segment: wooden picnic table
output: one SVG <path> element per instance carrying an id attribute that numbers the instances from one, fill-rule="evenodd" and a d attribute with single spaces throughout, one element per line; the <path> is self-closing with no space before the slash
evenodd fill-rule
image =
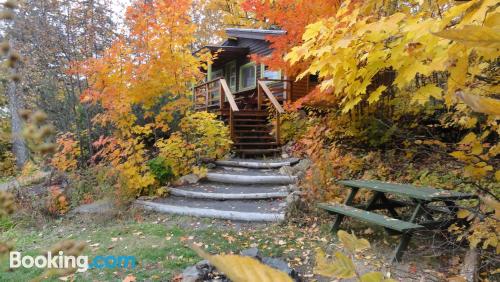
<path id="1" fill-rule="evenodd" d="M 331 230 L 336 233 L 339 228 L 342 221 L 345 216 L 351 217 L 381 226 L 387 229 L 402 235 L 400 242 L 394 252 L 392 257 L 392 261 L 400 261 L 404 252 L 407 248 L 413 233 L 418 230 L 425 229 L 433 230 L 439 228 L 447 227 L 457 221 L 457 214 L 458 210 L 455 201 L 460 200 L 475 199 L 477 196 L 470 194 L 452 191 L 436 189 L 431 187 L 419 187 L 407 184 L 388 183 L 374 180 L 345 180 L 337 182 L 351 189 L 351 191 L 344 204 L 330 203 L 320 203 L 318 207 L 336 215 L 337 217 Z M 373 196 L 365 203 L 353 205 L 354 198 L 361 188 L 373 191 Z M 410 216 L 405 219 L 399 208 L 408 208 Z M 371 212 L 373 210 L 386 210 L 391 216 L 382 215 L 377 213 Z M 406 201 L 391 198 L 387 195 L 394 195 L 400 198 L 404 198 Z M 439 202 L 444 204 L 441 206 L 432 205 Z M 441 215 L 445 215 L 444 220 Z"/>

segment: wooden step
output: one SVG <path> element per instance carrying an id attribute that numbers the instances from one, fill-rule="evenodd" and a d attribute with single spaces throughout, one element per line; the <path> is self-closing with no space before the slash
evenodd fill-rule
<path id="1" fill-rule="evenodd" d="M 342 204 L 336 203 L 319 203 L 318 207 L 327 211 L 331 213 L 340 214 L 370 223 L 385 227 L 389 229 L 395 230 L 400 232 L 404 232 L 408 230 L 422 229 L 426 227 L 421 225 L 404 221 L 375 213 Z"/>
<path id="2" fill-rule="evenodd" d="M 267 118 L 265 119 L 256 119 L 240 118 L 242 119 L 238 118 L 233 119 L 234 122 L 259 122 L 257 123 L 267 122 Z"/>
<path id="3" fill-rule="evenodd" d="M 241 133 L 270 133 L 270 130 L 236 130 L 234 131 L 236 134 Z"/>
<path id="4" fill-rule="evenodd" d="M 275 136 L 273 135 L 263 135 L 261 136 L 235 136 L 235 139 L 239 140 L 242 139 L 264 139 L 275 140 Z"/>
<path id="5" fill-rule="evenodd" d="M 247 116 L 251 116 L 266 117 L 269 115 L 267 111 L 263 111 L 245 110 L 241 110 L 237 112 L 235 112 L 232 114 L 236 117 Z"/>
<path id="6" fill-rule="evenodd" d="M 270 126 L 267 124 L 239 124 L 237 123 L 233 125 L 235 126 L 234 127 L 252 128 L 266 128 Z"/>
<path id="7" fill-rule="evenodd" d="M 268 147 L 276 148 L 278 145 L 278 143 L 276 142 L 238 142 L 240 143 L 235 143 L 234 146 L 239 148 L 243 148 L 243 147 L 247 148 L 249 147 L 257 149 L 257 148 Z"/>
<path id="8" fill-rule="evenodd" d="M 268 154 L 281 152 L 281 150 L 277 148 L 275 149 L 235 149 L 234 151 L 238 153 L 247 154 L 253 154 L 257 155 L 264 154 Z"/>

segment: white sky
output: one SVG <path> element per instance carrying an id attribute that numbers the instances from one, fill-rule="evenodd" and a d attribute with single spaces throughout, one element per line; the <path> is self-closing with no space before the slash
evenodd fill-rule
<path id="1" fill-rule="evenodd" d="M 119 23 L 123 22 L 124 13 L 126 8 L 130 3 L 133 0 L 112 0 L 112 8 L 115 14 L 115 21 Z"/>

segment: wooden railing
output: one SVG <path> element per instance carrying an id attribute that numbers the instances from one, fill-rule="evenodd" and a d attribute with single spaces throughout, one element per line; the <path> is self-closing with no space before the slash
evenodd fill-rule
<path id="1" fill-rule="evenodd" d="M 264 80 L 260 80 L 259 79 L 257 88 L 258 94 L 258 110 L 262 109 L 262 105 L 265 97 L 269 100 L 270 103 L 273 107 L 276 112 L 276 128 L 275 132 L 276 136 L 276 140 L 280 145 L 280 120 L 281 114 L 285 113 L 285 111 L 280 103 L 268 86 Z"/>
<path id="2" fill-rule="evenodd" d="M 194 105 L 194 109 L 200 111 L 222 110 L 226 110 L 226 100 L 230 106 L 228 107 L 229 113 L 229 121 L 231 137 L 234 137 L 234 125 L 233 118 L 234 112 L 240 111 L 233 95 L 225 79 L 221 78 L 217 78 L 194 87 L 193 92 Z"/>

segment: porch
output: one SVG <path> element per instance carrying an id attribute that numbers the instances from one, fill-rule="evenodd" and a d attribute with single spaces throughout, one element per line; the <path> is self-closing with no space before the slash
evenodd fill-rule
<path id="1" fill-rule="evenodd" d="M 244 157 L 251 156 L 267 156 L 280 154 L 280 116 L 284 113 L 283 104 L 287 101 L 291 101 L 291 96 L 293 84 L 291 80 L 277 79 L 257 79 L 255 88 L 251 88 L 236 92 L 232 92 L 225 78 L 216 78 L 195 87 L 193 91 L 194 107 L 195 111 L 203 111 L 214 112 L 229 126 L 231 137 L 234 143 L 234 151 L 239 155 Z M 273 123 L 270 123 L 270 118 L 274 118 Z"/>

